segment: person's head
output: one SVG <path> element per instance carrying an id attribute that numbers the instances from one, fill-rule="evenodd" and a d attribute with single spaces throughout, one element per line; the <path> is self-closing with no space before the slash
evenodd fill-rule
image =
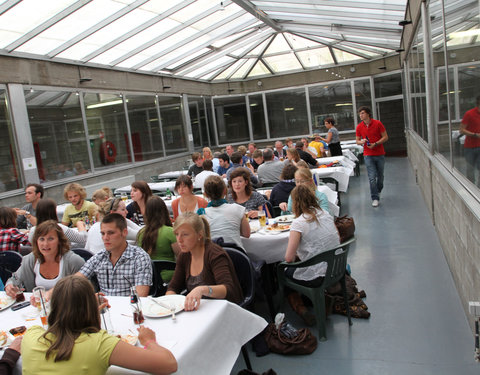
<path id="1" fill-rule="evenodd" d="M 105 202 L 109 197 L 108 193 L 105 190 L 101 189 L 97 189 L 92 195 L 92 201 L 98 206 L 101 204 L 99 203 Z"/>
<path id="2" fill-rule="evenodd" d="M 48 317 L 48 323 L 49 327 L 47 331 L 43 336 L 45 338 L 49 333 L 53 334 L 54 339 L 46 353 L 46 359 L 53 355 L 55 361 L 68 360 L 72 353 L 76 338 L 82 333 L 94 333 L 99 331 L 101 327 L 100 318 L 97 299 L 91 282 L 87 279 L 81 276 L 70 275 L 65 277 L 58 281 L 54 287 L 50 303 L 51 310 Z"/>
<path id="3" fill-rule="evenodd" d="M 252 142 L 248 144 L 248 150 L 250 154 L 254 154 L 253 153 L 257 148 L 255 143 Z"/>
<path id="4" fill-rule="evenodd" d="M 56 210 L 56 202 L 51 199 L 47 198 L 46 199 L 42 199 L 38 202 L 36 210 L 36 214 L 37 224 L 38 225 L 48 220 L 53 220 L 58 222 L 58 218 Z"/>
<path id="5" fill-rule="evenodd" d="M 56 220 L 47 220 L 36 226 L 36 227 L 32 242 L 32 252 L 34 256 L 40 263 L 44 263 L 46 257 L 53 257 L 57 260 L 70 250 L 69 240 L 66 237 L 63 231 L 58 224 Z"/>
<path id="6" fill-rule="evenodd" d="M 84 168 L 84 167 L 82 163 L 83 162 L 75 162 L 74 164 L 74 168 L 76 172 L 76 174 L 84 174 L 89 172 Z"/>
<path id="7" fill-rule="evenodd" d="M 295 144 L 295 148 L 298 150 L 303 150 L 304 146 L 304 145 L 303 141 L 299 140 L 301 141 L 297 141 Z"/>
<path id="8" fill-rule="evenodd" d="M 207 171 L 212 171 L 213 169 L 213 162 L 211 160 L 207 159 L 208 160 L 204 160 L 203 165 L 203 169 Z"/>
<path id="9" fill-rule="evenodd" d="M 293 140 L 291 138 L 287 138 L 285 141 L 285 143 L 288 149 L 289 148 L 293 148 L 294 146 L 293 144 Z"/>
<path id="10" fill-rule="evenodd" d="M 103 218 L 101 224 L 101 234 L 104 245 L 106 250 L 111 252 L 114 251 L 120 251 L 126 249 L 126 238 L 128 233 L 126 219 L 121 215 L 117 213 L 110 213 Z"/>
<path id="11" fill-rule="evenodd" d="M 157 250 L 158 230 L 164 226 L 172 226 L 168 210 L 163 200 L 157 196 L 151 196 L 147 202 L 146 206 L 144 220 L 145 218 L 145 227 L 137 234 L 137 243 L 141 244 L 141 247 L 150 255 L 154 254 Z"/>
<path id="12" fill-rule="evenodd" d="M 210 175 L 205 181 L 204 184 L 204 192 L 205 196 L 211 200 L 217 200 L 221 199 L 225 196 L 227 188 L 223 179 L 219 176 Z"/>
<path id="13" fill-rule="evenodd" d="M 305 185 L 311 189 L 311 190 L 315 190 L 316 187 L 313 178 L 311 171 L 307 168 L 298 168 L 294 176 L 296 185 Z"/>
<path id="14" fill-rule="evenodd" d="M 291 192 L 292 204 L 292 209 L 295 216 L 297 217 L 303 214 L 307 214 L 307 220 L 310 221 L 316 220 L 315 210 L 320 208 L 319 204 L 314 192 L 307 185 L 300 184 L 295 187 Z"/>
<path id="15" fill-rule="evenodd" d="M 263 152 L 263 157 L 264 161 L 270 161 L 274 159 L 274 155 L 273 150 L 269 149 L 271 148 L 265 148 Z"/>
<path id="16" fill-rule="evenodd" d="M 34 203 L 38 202 L 41 198 L 43 198 L 44 193 L 44 189 L 42 185 L 38 184 L 31 183 L 26 186 L 25 191 L 25 198 L 26 202 L 30 203 Z"/>
<path id="17" fill-rule="evenodd" d="M 328 130 L 329 129 L 334 126 L 335 126 L 335 120 L 331 117 L 327 117 L 324 121 L 325 126 Z"/>
<path id="18" fill-rule="evenodd" d="M 313 140 L 317 142 L 320 142 L 321 141 L 321 137 L 319 133 L 314 133 L 312 136 Z"/>
<path id="19" fill-rule="evenodd" d="M 210 148 L 208 147 L 204 147 L 202 150 L 203 155 L 203 159 L 206 160 L 212 160 L 213 158 L 212 152 Z"/>
<path id="20" fill-rule="evenodd" d="M 148 184 L 144 181 L 136 181 L 131 184 L 131 199 L 136 203 L 142 201 L 145 205 L 150 196 L 152 196 L 152 192 Z"/>
<path id="21" fill-rule="evenodd" d="M 68 183 L 64 189 L 64 198 L 69 201 L 75 206 L 82 204 L 87 195 L 85 190 L 83 186 L 77 183 Z"/>
<path id="22" fill-rule="evenodd" d="M 238 146 L 237 151 L 241 153 L 243 157 L 245 154 L 246 156 L 247 148 L 245 146 L 241 145 L 242 146 Z"/>
<path id="23" fill-rule="evenodd" d="M 193 194 L 193 183 L 191 179 L 188 175 L 184 174 L 179 176 L 176 181 L 175 184 L 174 190 L 181 196 L 189 195 Z"/>
<path id="24" fill-rule="evenodd" d="M 366 106 L 362 106 L 358 109 L 358 113 L 361 121 L 363 121 L 371 119 L 372 116 L 372 112 L 370 108 Z"/>
<path id="25" fill-rule="evenodd" d="M 4 229 L 15 228 L 16 224 L 17 214 L 15 209 L 7 207 L 0 207 L 0 228 Z"/>
<path id="26" fill-rule="evenodd" d="M 288 148 L 286 151 L 286 155 L 288 160 L 295 162 L 296 162 L 300 161 L 300 157 L 298 151 L 294 148 Z"/>
<path id="27" fill-rule="evenodd" d="M 308 145 L 309 143 L 307 138 L 301 138 L 301 141 L 304 145 L 304 147 L 308 148 Z"/>
<path id="28" fill-rule="evenodd" d="M 263 158 L 263 153 L 262 151 L 257 149 L 258 150 L 255 150 L 252 156 L 253 160 L 259 165 L 263 163 L 264 159 Z"/>
<path id="29" fill-rule="evenodd" d="M 225 149 L 225 150 L 227 154 L 227 155 L 231 157 L 231 156 L 234 152 L 235 151 L 232 145 L 227 145 Z"/>
<path id="30" fill-rule="evenodd" d="M 232 163 L 237 164 L 241 164 L 242 162 L 242 154 L 239 152 L 235 152 L 231 154 L 230 158 L 232 162 Z"/>
<path id="31" fill-rule="evenodd" d="M 275 143 L 275 149 L 278 151 L 282 149 L 283 149 L 283 143 L 281 141 L 277 140 Z"/>
<path id="32" fill-rule="evenodd" d="M 213 158 L 215 158 L 219 159 L 221 154 L 222 154 L 221 152 L 217 151 L 216 150 L 213 154 Z"/>
<path id="33" fill-rule="evenodd" d="M 230 174 L 228 184 L 230 188 L 232 195 L 233 199 L 236 200 L 239 193 L 245 192 L 248 197 L 251 195 L 252 189 L 250 178 L 250 172 L 248 169 L 241 167 L 237 168 Z"/>
<path id="34" fill-rule="evenodd" d="M 126 218 L 127 213 L 126 204 L 121 198 L 117 197 L 115 198 L 110 198 L 106 201 L 101 203 L 99 207 L 99 212 L 101 217 L 103 217 L 111 213 L 117 213 L 121 215 Z"/>
<path id="35" fill-rule="evenodd" d="M 201 167 L 202 167 L 203 162 L 202 155 L 198 152 L 194 152 L 192 155 L 192 160 L 195 164 L 196 166 Z"/>
<path id="36" fill-rule="evenodd" d="M 219 165 L 224 168 L 227 168 L 229 166 L 230 162 L 230 158 L 228 154 L 224 153 L 222 153 L 219 157 Z"/>
<path id="37" fill-rule="evenodd" d="M 114 196 L 112 190 L 107 186 L 103 186 L 101 189 L 110 197 L 113 197 Z"/>
<path id="38" fill-rule="evenodd" d="M 309 169 L 309 167 L 307 163 L 303 160 L 299 160 L 300 161 L 296 162 L 296 165 L 298 169 L 303 168 Z"/>
<path id="39" fill-rule="evenodd" d="M 282 171 L 280 178 L 282 180 L 292 180 L 294 179 L 294 175 L 297 170 L 297 167 L 294 165 L 290 163 L 289 163 L 285 165 Z"/>
<path id="40" fill-rule="evenodd" d="M 190 252 L 198 246 L 201 245 L 206 245 L 210 240 L 210 228 L 207 219 L 192 212 L 186 212 L 178 216 L 174 223 L 173 230 L 176 236 L 177 242 L 182 252 Z"/>

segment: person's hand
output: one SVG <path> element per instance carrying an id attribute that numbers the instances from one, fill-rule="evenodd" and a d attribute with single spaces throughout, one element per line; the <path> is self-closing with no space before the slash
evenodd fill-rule
<path id="1" fill-rule="evenodd" d="M 27 211 L 26 210 L 18 209 L 20 208 L 15 208 L 15 210 L 18 216 L 19 215 L 25 215 Z"/>
<path id="2" fill-rule="evenodd" d="M 258 212 L 256 210 L 252 210 L 248 212 L 248 217 L 251 218 L 258 218 Z"/>
<path id="3" fill-rule="evenodd" d="M 369 144 L 371 145 L 367 145 L 367 148 L 372 149 L 376 147 L 378 145 L 374 143 Z"/>
<path id="4" fill-rule="evenodd" d="M 20 353 L 21 353 L 21 344 L 23 337 L 24 336 L 17 336 L 10 345 L 9 348 L 14 350 Z"/>
<path id="5" fill-rule="evenodd" d="M 146 345 L 151 341 L 157 342 L 156 341 L 156 335 L 154 331 L 142 325 L 138 328 L 137 329 L 139 333 L 138 338 L 141 344 L 145 346 Z"/>
<path id="6" fill-rule="evenodd" d="M 279 204 L 279 206 L 282 212 L 283 211 L 288 211 L 288 207 L 286 202 L 283 202 Z"/>
<path id="7" fill-rule="evenodd" d="M 97 294 L 96 292 L 97 301 L 99 301 L 99 311 L 103 310 L 105 308 L 109 308 L 111 307 L 109 304 L 108 300 L 102 292 L 98 292 Z"/>
<path id="8" fill-rule="evenodd" d="M 5 291 L 8 296 L 12 298 L 14 298 L 16 297 L 17 289 L 19 289 L 15 286 L 11 284 L 9 284 L 5 286 Z"/>
<path id="9" fill-rule="evenodd" d="M 195 288 L 186 296 L 185 303 L 185 311 L 191 311 L 196 310 L 198 309 L 200 305 L 200 301 L 203 295 L 202 290 L 203 286 L 199 286 Z"/>
<path id="10" fill-rule="evenodd" d="M 81 221 L 77 221 L 76 226 L 79 231 L 86 231 L 86 227 L 85 222 Z"/>

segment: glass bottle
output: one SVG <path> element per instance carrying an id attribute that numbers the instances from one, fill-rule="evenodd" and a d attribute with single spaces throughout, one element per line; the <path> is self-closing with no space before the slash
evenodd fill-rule
<path id="1" fill-rule="evenodd" d="M 143 323 L 144 322 L 144 318 L 142 310 L 141 301 L 134 286 L 131 287 L 130 304 L 132 308 L 133 316 L 134 323 L 139 325 Z"/>

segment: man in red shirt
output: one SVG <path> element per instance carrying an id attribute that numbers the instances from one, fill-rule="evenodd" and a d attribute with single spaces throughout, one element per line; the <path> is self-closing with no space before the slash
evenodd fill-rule
<path id="1" fill-rule="evenodd" d="M 356 144 L 364 146 L 364 158 L 367 170 L 370 186 L 370 191 L 373 207 L 379 206 L 380 194 L 383 188 L 384 173 L 385 155 L 383 144 L 388 140 L 388 136 L 384 126 L 380 121 L 371 118 L 372 114 L 370 107 L 361 106 L 358 111 L 361 122 L 357 125 L 356 132 Z"/>
<path id="2" fill-rule="evenodd" d="M 466 112 L 462 120 L 460 127 L 460 132 L 466 136 L 464 147 L 465 158 L 467 163 L 466 177 L 475 184 L 475 170 L 480 170 L 480 96 L 477 96 L 476 101 L 476 107 Z M 480 186 L 480 176 L 477 182 L 477 186 Z"/>

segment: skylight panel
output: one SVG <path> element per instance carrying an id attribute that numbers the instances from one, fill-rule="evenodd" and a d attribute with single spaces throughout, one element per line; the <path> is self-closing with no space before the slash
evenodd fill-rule
<path id="1" fill-rule="evenodd" d="M 264 59 L 269 66 L 273 69 L 275 73 L 283 72 L 302 69 L 302 67 L 297 59 L 293 53 L 287 53 L 289 54 L 275 55 L 277 56 L 265 57 Z"/>
<path id="2" fill-rule="evenodd" d="M 323 48 L 319 48 L 303 51 L 297 52 L 297 55 L 300 59 L 303 65 L 308 68 L 313 68 L 317 67 L 319 68 L 325 65 L 330 65 L 335 63 L 328 47 L 324 47 Z"/>
<path id="3" fill-rule="evenodd" d="M 265 55 L 273 54 L 277 53 L 286 52 L 292 51 L 290 47 L 283 36 L 283 34 L 277 34 L 273 41 L 265 52 Z"/>
<path id="4" fill-rule="evenodd" d="M 257 63 L 253 68 L 248 77 L 262 76 L 271 74 L 270 72 L 263 62 L 261 60 L 257 62 Z"/>

